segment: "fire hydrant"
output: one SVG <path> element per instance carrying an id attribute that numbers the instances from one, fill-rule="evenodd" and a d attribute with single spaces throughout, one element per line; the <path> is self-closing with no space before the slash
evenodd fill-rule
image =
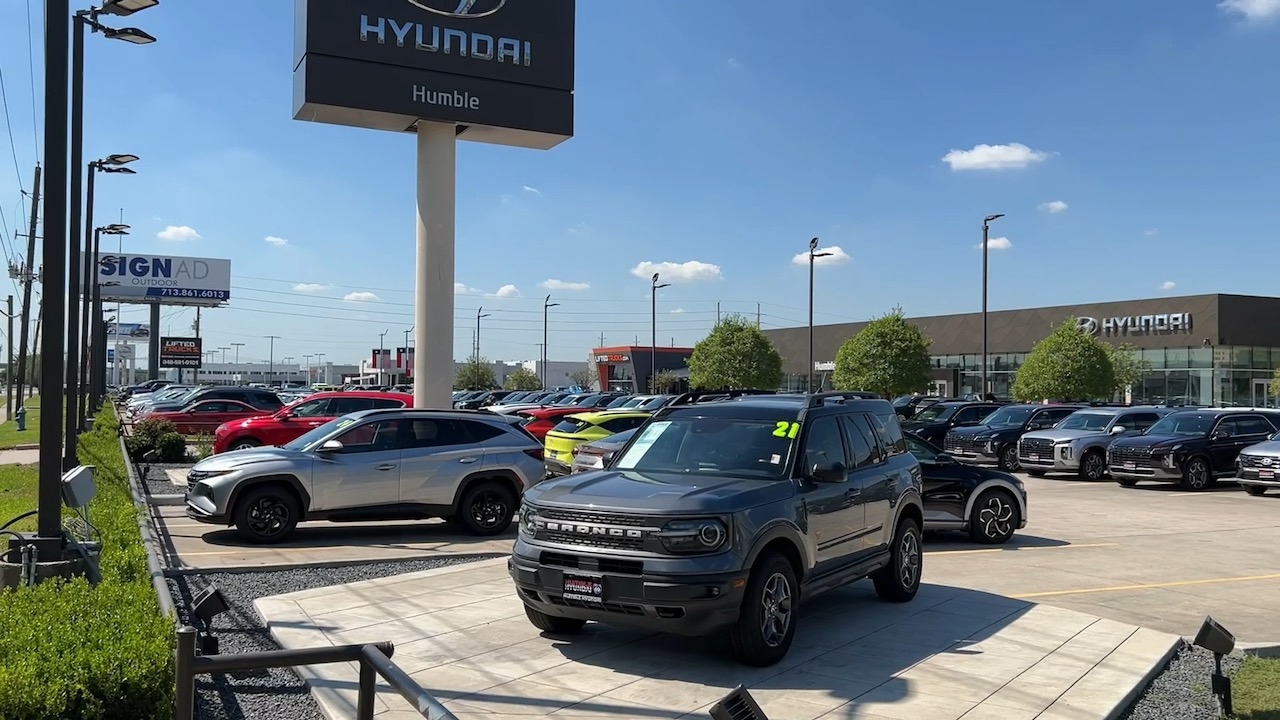
<path id="1" fill-rule="evenodd" d="M 16 426 L 18 431 L 26 431 L 26 420 L 27 412 L 25 405 L 17 409 L 15 413 Z"/>

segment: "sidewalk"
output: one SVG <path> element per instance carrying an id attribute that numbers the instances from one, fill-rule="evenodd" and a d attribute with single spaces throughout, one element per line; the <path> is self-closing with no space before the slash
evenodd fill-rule
<path id="1" fill-rule="evenodd" d="M 626 719 L 707 718 L 708 708 L 739 684 L 745 684 L 772 720 L 898 719 L 903 720 L 1057 720 L 1118 717 L 1183 642 L 1179 637 L 1071 611 L 954 587 L 925 584 L 914 601 L 899 606 L 878 602 L 865 581 L 819 597 L 806 606 L 794 645 L 785 661 L 771 668 L 743 667 L 726 660 L 717 643 L 590 624 L 580 637 L 541 636 L 527 621 L 506 570 L 506 558 L 259 599 L 254 606 L 284 649 L 393 640 L 396 646 L 392 660 L 462 720 L 530 716 Z M 354 663 L 298 668 L 327 717 L 351 717 L 355 712 L 358 682 Z M 398 694 L 381 685 L 375 713 L 384 720 L 420 718 Z"/>

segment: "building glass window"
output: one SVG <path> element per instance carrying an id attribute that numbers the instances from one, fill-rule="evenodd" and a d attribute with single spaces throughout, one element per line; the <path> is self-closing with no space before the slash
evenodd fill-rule
<path id="1" fill-rule="evenodd" d="M 1252 349 L 1247 347 L 1234 347 L 1233 358 L 1231 367 L 1239 369 L 1250 369 L 1252 366 Z"/>
<path id="2" fill-rule="evenodd" d="M 1272 369 L 1272 353 L 1270 348 L 1262 347 L 1255 347 L 1251 349 L 1252 353 L 1252 367 L 1255 369 L 1267 370 Z"/>
<path id="3" fill-rule="evenodd" d="M 1163 370 L 1165 367 L 1165 350 L 1162 348 L 1149 349 L 1140 349 L 1141 359 L 1146 362 L 1151 369 L 1156 370 Z"/>
<path id="4" fill-rule="evenodd" d="M 1191 348 L 1188 353 L 1189 357 L 1189 368 L 1207 368 L 1212 367 L 1213 361 L 1213 349 L 1209 347 L 1200 347 L 1198 348 Z"/>
<path id="5" fill-rule="evenodd" d="M 1171 369 L 1184 369 L 1189 367 L 1189 348 L 1183 347 L 1172 348 L 1172 347 L 1165 350 L 1165 367 Z"/>

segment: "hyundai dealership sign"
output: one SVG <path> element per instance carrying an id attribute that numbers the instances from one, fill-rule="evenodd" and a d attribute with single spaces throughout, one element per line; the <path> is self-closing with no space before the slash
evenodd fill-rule
<path id="1" fill-rule="evenodd" d="M 376 129 L 412 132 L 418 119 L 457 124 L 458 139 L 547 149 L 573 136 L 575 0 L 295 0 L 294 118 Z"/>
<path id="2" fill-rule="evenodd" d="M 230 260 L 224 259 L 145 255 L 98 254 L 98 280 L 103 301 L 181 305 L 218 306 L 230 299 Z"/>

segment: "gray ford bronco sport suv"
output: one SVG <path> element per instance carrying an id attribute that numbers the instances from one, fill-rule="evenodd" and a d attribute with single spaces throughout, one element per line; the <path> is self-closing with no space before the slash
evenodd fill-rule
<path id="1" fill-rule="evenodd" d="M 786 655 L 796 633 L 800 600 L 869 576 L 882 600 L 905 603 L 917 595 L 922 569 L 921 470 L 906 445 L 893 407 L 885 400 L 856 399 L 845 393 L 737 397 L 699 405 L 679 402 L 657 411 L 604 469 L 547 480 L 525 491 L 509 570 L 532 625 L 552 634 L 572 634 L 593 620 L 691 636 L 707 635 L 727 629 L 733 653 L 741 663 L 772 666 Z"/>

